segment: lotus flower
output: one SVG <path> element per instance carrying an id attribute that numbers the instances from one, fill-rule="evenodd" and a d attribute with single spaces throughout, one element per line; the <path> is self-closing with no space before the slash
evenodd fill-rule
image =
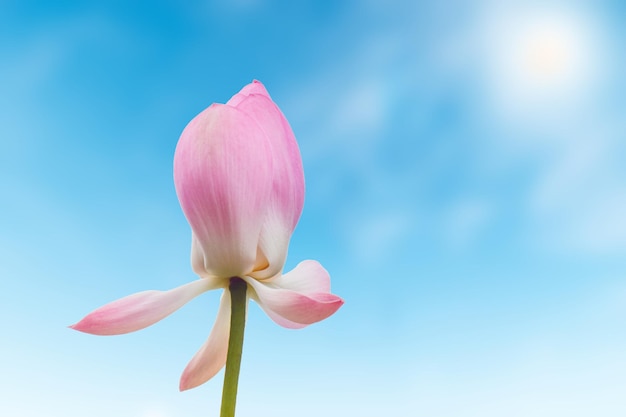
<path id="1" fill-rule="evenodd" d="M 99 308 L 71 327 L 79 331 L 99 335 L 118 335 L 142 329 L 159 321 L 205 291 L 228 287 L 230 277 L 239 277 L 247 283 L 248 293 L 277 324 L 289 328 L 301 328 L 329 317 L 343 304 L 343 299 L 330 293 L 330 275 L 317 261 L 303 261 L 288 273 L 283 273 L 289 242 L 302 210 L 304 198 L 304 179 L 301 159 L 294 135 L 287 121 L 262 84 L 255 81 L 245 87 L 225 104 L 213 104 L 194 118 L 184 129 L 177 146 L 174 159 L 174 180 L 179 201 L 192 230 L 191 265 L 199 279 L 168 291 L 151 290 L 130 295 Z M 223 291 L 216 320 L 208 339 L 188 364 L 180 380 L 180 390 L 192 389 L 212 378 L 225 364 L 229 339 L 231 293 Z"/>

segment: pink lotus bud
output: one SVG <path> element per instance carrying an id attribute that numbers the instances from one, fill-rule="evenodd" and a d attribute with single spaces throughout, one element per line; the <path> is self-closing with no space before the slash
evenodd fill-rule
<path id="1" fill-rule="evenodd" d="M 194 118 L 183 131 L 174 157 L 174 179 L 180 202 L 193 231 L 196 248 L 193 252 L 194 271 L 201 276 L 251 276 L 261 279 L 270 278 L 281 271 L 285 261 L 290 238 L 301 213 L 304 199 L 304 178 L 299 150 L 290 126 L 261 83 L 256 81 L 244 88 L 225 105 L 214 104 Z"/>
<path id="2" fill-rule="evenodd" d="M 146 291 L 122 298 L 97 309 L 71 327 L 83 332 L 101 335 L 121 334 L 144 328 L 164 318 L 196 296 L 208 290 L 228 287 L 230 277 L 240 277 L 248 283 L 249 294 L 276 323 L 288 328 L 301 328 L 329 317 L 343 304 L 343 299 L 330 293 L 330 278 L 326 270 L 316 261 L 304 261 L 288 273 L 282 274 L 290 239 L 301 213 L 304 199 L 304 179 L 301 159 L 294 135 L 287 121 L 260 82 L 255 81 L 245 87 L 225 104 L 214 104 L 199 114 L 185 127 L 176 149 L 174 159 L 174 178 L 178 199 L 192 230 L 191 260 L 193 269 L 201 279 L 167 291 Z M 224 366 L 228 344 L 230 292 L 224 291 L 216 321 L 208 339 L 187 366 L 180 380 L 180 390 L 192 388 L 206 382 Z"/>

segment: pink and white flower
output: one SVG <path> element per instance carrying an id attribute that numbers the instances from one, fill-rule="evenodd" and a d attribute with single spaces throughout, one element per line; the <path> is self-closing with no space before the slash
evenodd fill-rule
<path id="1" fill-rule="evenodd" d="M 231 277 L 241 277 L 248 285 L 248 293 L 277 324 L 290 328 L 301 328 L 329 317 L 343 304 L 343 299 L 330 293 L 330 276 L 317 261 L 303 261 L 289 272 L 283 273 L 289 242 L 302 210 L 304 198 L 304 175 L 299 150 L 293 133 L 287 121 L 262 84 L 255 81 L 245 87 L 225 104 L 213 104 L 194 118 L 184 129 L 177 146 L 174 159 L 174 180 L 179 201 L 192 230 L 191 265 L 199 279 L 168 291 L 145 291 L 122 298 L 97 309 L 72 326 L 75 330 L 98 335 L 118 335 L 142 329 L 164 318 L 201 293 L 212 289 L 227 288 Z M 180 381 L 180 390 L 192 389 L 212 378 L 225 364 L 228 345 L 230 321 L 230 292 L 224 290 L 214 326 L 207 340 L 185 368 Z"/>

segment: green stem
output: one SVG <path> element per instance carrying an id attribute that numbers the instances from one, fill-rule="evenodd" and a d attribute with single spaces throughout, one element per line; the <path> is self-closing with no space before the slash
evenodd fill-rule
<path id="1" fill-rule="evenodd" d="M 234 417 L 237 391 L 241 360 L 244 334 L 246 311 L 246 295 L 247 285 L 245 281 L 238 277 L 234 277 L 230 279 L 229 289 L 231 296 L 231 319 L 229 340 L 224 380 L 221 409 L 220 417 Z"/>

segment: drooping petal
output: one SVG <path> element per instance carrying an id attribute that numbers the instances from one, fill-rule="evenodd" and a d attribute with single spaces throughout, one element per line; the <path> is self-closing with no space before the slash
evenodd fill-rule
<path id="1" fill-rule="evenodd" d="M 301 214 L 304 201 L 304 176 L 301 158 L 297 143 L 291 127 L 278 107 L 271 99 L 262 84 L 255 80 L 229 101 L 227 105 L 232 105 L 244 112 L 257 122 L 260 127 L 266 134 L 271 144 L 273 159 L 273 178 L 269 209 L 261 233 L 259 246 L 268 262 L 268 266 L 261 270 L 255 270 L 252 276 L 259 279 L 266 279 L 275 275 L 282 270 L 286 257 L 290 238 Z"/>
<path id="2" fill-rule="evenodd" d="M 301 262 L 295 269 L 281 277 L 277 277 L 266 281 L 259 281 L 250 277 L 243 277 L 254 291 L 251 295 L 275 322 L 283 327 L 298 328 L 323 320 L 337 311 L 344 303 L 341 298 L 329 292 L 329 277 L 327 271 L 314 261 Z"/>
<path id="3" fill-rule="evenodd" d="M 200 279 L 167 291 L 150 290 L 141 292 L 119 299 L 97 309 L 86 316 L 81 321 L 69 327 L 82 332 L 98 335 L 115 335 L 128 333 L 145 328 L 161 320 L 181 307 L 193 298 L 206 291 L 221 287 L 225 284 L 219 280 L 207 279 Z"/>
<path id="4" fill-rule="evenodd" d="M 210 379 L 217 374 L 226 363 L 229 338 L 231 306 L 230 291 L 225 291 L 222 295 L 218 312 L 215 322 L 208 339 L 187 365 L 181 377 L 179 387 L 180 391 L 186 390 L 197 387 Z"/>
<path id="5" fill-rule="evenodd" d="M 278 275 L 268 281 L 277 286 L 286 289 L 302 293 L 329 293 L 331 289 L 330 275 L 322 265 L 318 261 L 312 260 L 306 260 L 301 262 L 291 271 L 285 274 Z"/>
<path id="6" fill-rule="evenodd" d="M 308 326 L 308 324 L 303 324 L 294 322 L 286 319 L 278 314 L 267 308 L 262 307 L 266 314 L 276 323 L 281 326 L 285 328 L 292 329 L 301 329 Z M 259 299 L 256 295 L 252 295 L 252 298 L 260 305 Z"/>
<path id="7" fill-rule="evenodd" d="M 227 105 L 214 104 L 193 119 L 184 130 L 178 143 L 174 159 L 174 177 L 177 194 L 182 208 L 191 226 L 204 258 L 204 267 L 210 275 L 226 277 L 246 275 L 254 268 L 260 231 L 266 215 L 273 179 L 273 158 L 270 143 L 265 133 L 252 118 L 242 111 Z"/>

